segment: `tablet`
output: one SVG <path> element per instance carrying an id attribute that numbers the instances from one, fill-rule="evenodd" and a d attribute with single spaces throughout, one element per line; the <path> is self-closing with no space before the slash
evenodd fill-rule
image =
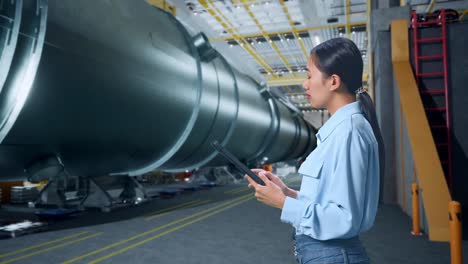
<path id="1" fill-rule="evenodd" d="M 211 144 L 214 149 L 225 158 L 232 164 L 236 167 L 236 169 L 242 173 L 242 174 L 246 174 L 251 177 L 254 181 L 261 185 L 265 185 L 265 184 L 262 179 L 261 179 L 254 173 L 245 165 L 241 162 L 230 152 L 215 140 Z"/>

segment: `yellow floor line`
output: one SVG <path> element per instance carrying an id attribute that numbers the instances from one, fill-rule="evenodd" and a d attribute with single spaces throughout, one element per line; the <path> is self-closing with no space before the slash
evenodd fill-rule
<path id="1" fill-rule="evenodd" d="M 197 199 L 186 203 L 180 204 L 179 205 L 168 208 L 163 209 L 153 212 L 146 214 L 144 218 L 149 217 L 160 214 L 161 213 L 165 212 L 182 207 L 186 206 L 190 204 L 196 203 L 197 202 L 201 200 L 199 199 Z"/>
<path id="2" fill-rule="evenodd" d="M 238 190 L 234 192 L 230 193 L 232 194 L 236 194 L 242 192 L 252 190 L 250 188 L 246 187 L 245 188 L 245 189 Z"/>
<path id="3" fill-rule="evenodd" d="M 104 233 L 101 232 L 99 233 L 98 233 L 91 235 L 74 240 L 48 248 L 33 252 L 29 254 L 24 255 L 15 258 L 0 262 L 0 264 L 5 264 L 14 262 L 20 260 L 36 255 L 49 251 L 59 248 L 67 246 L 81 241 L 95 237 L 100 235 Z"/>
<path id="4" fill-rule="evenodd" d="M 15 251 L 3 254 L 0 254 L 0 258 L 2 258 L 8 256 L 14 255 L 18 253 L 19 253 L 33 249 L 43 246 L 48 245 L 53 243 L 58 242 L 65 240 L 88 233 L 90 231 L 86 231 L 71 235 L 61 238 L 53 240 L 43 243 L 25 248 L 20 249 Z"/>
<path id="5" fill-rule="evenodd" d="M 184 209 L 189 208 L 200 205 L 205 204 L 209 202 L 211 202 L 211 200 L 203 200 L 195 203 L 191 203 L 182 207 L 178 208 L 180 210 Z M 172 211 L 166 212 L 159 214 L 154 215 L 145 218 L 146 221 L 153 220 L 153 219 L 161 217 L 170 213 L 174 211 L 173 209 Z"/>
<path id="6" fill-rule="evenodd" d="M 161 233 L 131 245 L 109 254 L 96 259 L 92 261 L 88 262 L 88 264 L 95 264 L 103 261 L 117 255 L 136 247 L 151 241 L 168 234 L 187 226 L 195 223 L 205 219 L 228 209 L 255 198 L 256 197 L 249 197 L 242 200 L 224 208 L 219 209 L 206 215 L 202 217 L 197 218 L 191 221 Z"/>
<path id="7" fill-rule="evenodd" d="M 227 191 L 224 192 L 224 194 L 227 194 L 238 191 L 238 190 L 246 188 L 246 186 L 241 186 L 243 187 L 240 187 Z"/>
<path id="8" fill-rule="evenodd" d="M 184 218 L 177 220 L 156 228 L 150 230 L 140 234 L 136 235 L 124 240 L 114 243 L 102 248 L 93 251 L 80 256 L 76 257 L 65 262 L 62 264 L 70 264 L 85 258 L 91 256 L 120 245 L 134 240 L 146 235 L 153 233 L 165 228 L 179 223 L 189 219 L 208 212 L 235 202 L 248 196 L 251 196 L 252 194 L 243 195 L 221 204 L 207 209 L 197 213 L 195 213 Z"/>

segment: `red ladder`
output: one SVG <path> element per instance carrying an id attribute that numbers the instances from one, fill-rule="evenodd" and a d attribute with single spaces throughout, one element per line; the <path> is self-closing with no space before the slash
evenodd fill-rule
<path id="1" fill-rule="evenodd" d="M 433 98 L 437 96 L 444 96 L 445 107 L 429 107 L 426 103 L 425 108 L 428 119 L 443 168 L 444 168 L 446 180 L 451 193 L 453 189 L 452 166 L 452 155 L 451 132 L 448 77 L 447 46 L 446 15 L 445 10 L 441 8 L 440 14 L 437 18 L 431 21 L 418 22 L 416 11 L 412 11 L 412 18 L 411 22 L 413 30 L 413 41 L 414 65 L 417 84 L 422 98 L 426 96 Z M 427 44 L 442 43 L 442 54 L 427 55 L 421 56 L 419 53 L 419 46 Z M 443 64 L 443 72 L 420 72 L 420 64 L 424 61 L 441 61 Z M 432 28 L 440 27 L 441 31 L 441 37 L 419 38 L 418 29 L 423 26 L 429 26 Z M 425 78 L 443 78 L 444 87 L 436 89 L 423 89 L 422 80 Z M 445 124 L 437 124 L 429 117 L 434 113 L 445 113 Z M 446 138 L 442 139 L 436 131 L 440 132 L 441 130 L 446 132 Z M 441 154 L 446 154 L 443 159 Z"/>

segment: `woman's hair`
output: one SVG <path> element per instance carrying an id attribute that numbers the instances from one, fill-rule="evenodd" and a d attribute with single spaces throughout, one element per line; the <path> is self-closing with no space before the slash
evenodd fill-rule
<path id="1" fill-rule="evenodd" d="M 334 38 L 320 44 L 313 48 L 310 55 L 313 62 L 326 78 L 334 74 L 339 76 L 344 86 L 350 93 L 354 94 L 359 90 L 357 97 L 358 101 L 360 101 L 363 114 L 370 124 L 372 128 L 379 147 L 379 158 L 380 176 L 383 177 L 385 162 L 385 152 L 384 143 L 378 123 L 374 105 L 368 93 L 359 89 L 362 87 L 363 62 L 360 51 L 353 41 L 346 38 Z"/>

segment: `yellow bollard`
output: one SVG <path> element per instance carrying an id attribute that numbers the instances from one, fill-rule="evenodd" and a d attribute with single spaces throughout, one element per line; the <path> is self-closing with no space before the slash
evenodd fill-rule
<path id="1" fill-rule="evenodd" d="M 462 236 L 461 213 L 461 203 L 454 201 L 449 202 L 449 216 L 450 238 L 451 264 L 462 264 L 463 260 L 462 251 Z"/>
<path id="2" fill-rule="evenodd" d="M 412 206 L 413 218 L 412 216 L 413 224 L 413 229 L 410 234 L 417 236 L 422 236 L 422 231 L 421 233 L 420 228 L 419 199 L 419 195 L 418 186 L 415 182 L 412 185 Z"/>

